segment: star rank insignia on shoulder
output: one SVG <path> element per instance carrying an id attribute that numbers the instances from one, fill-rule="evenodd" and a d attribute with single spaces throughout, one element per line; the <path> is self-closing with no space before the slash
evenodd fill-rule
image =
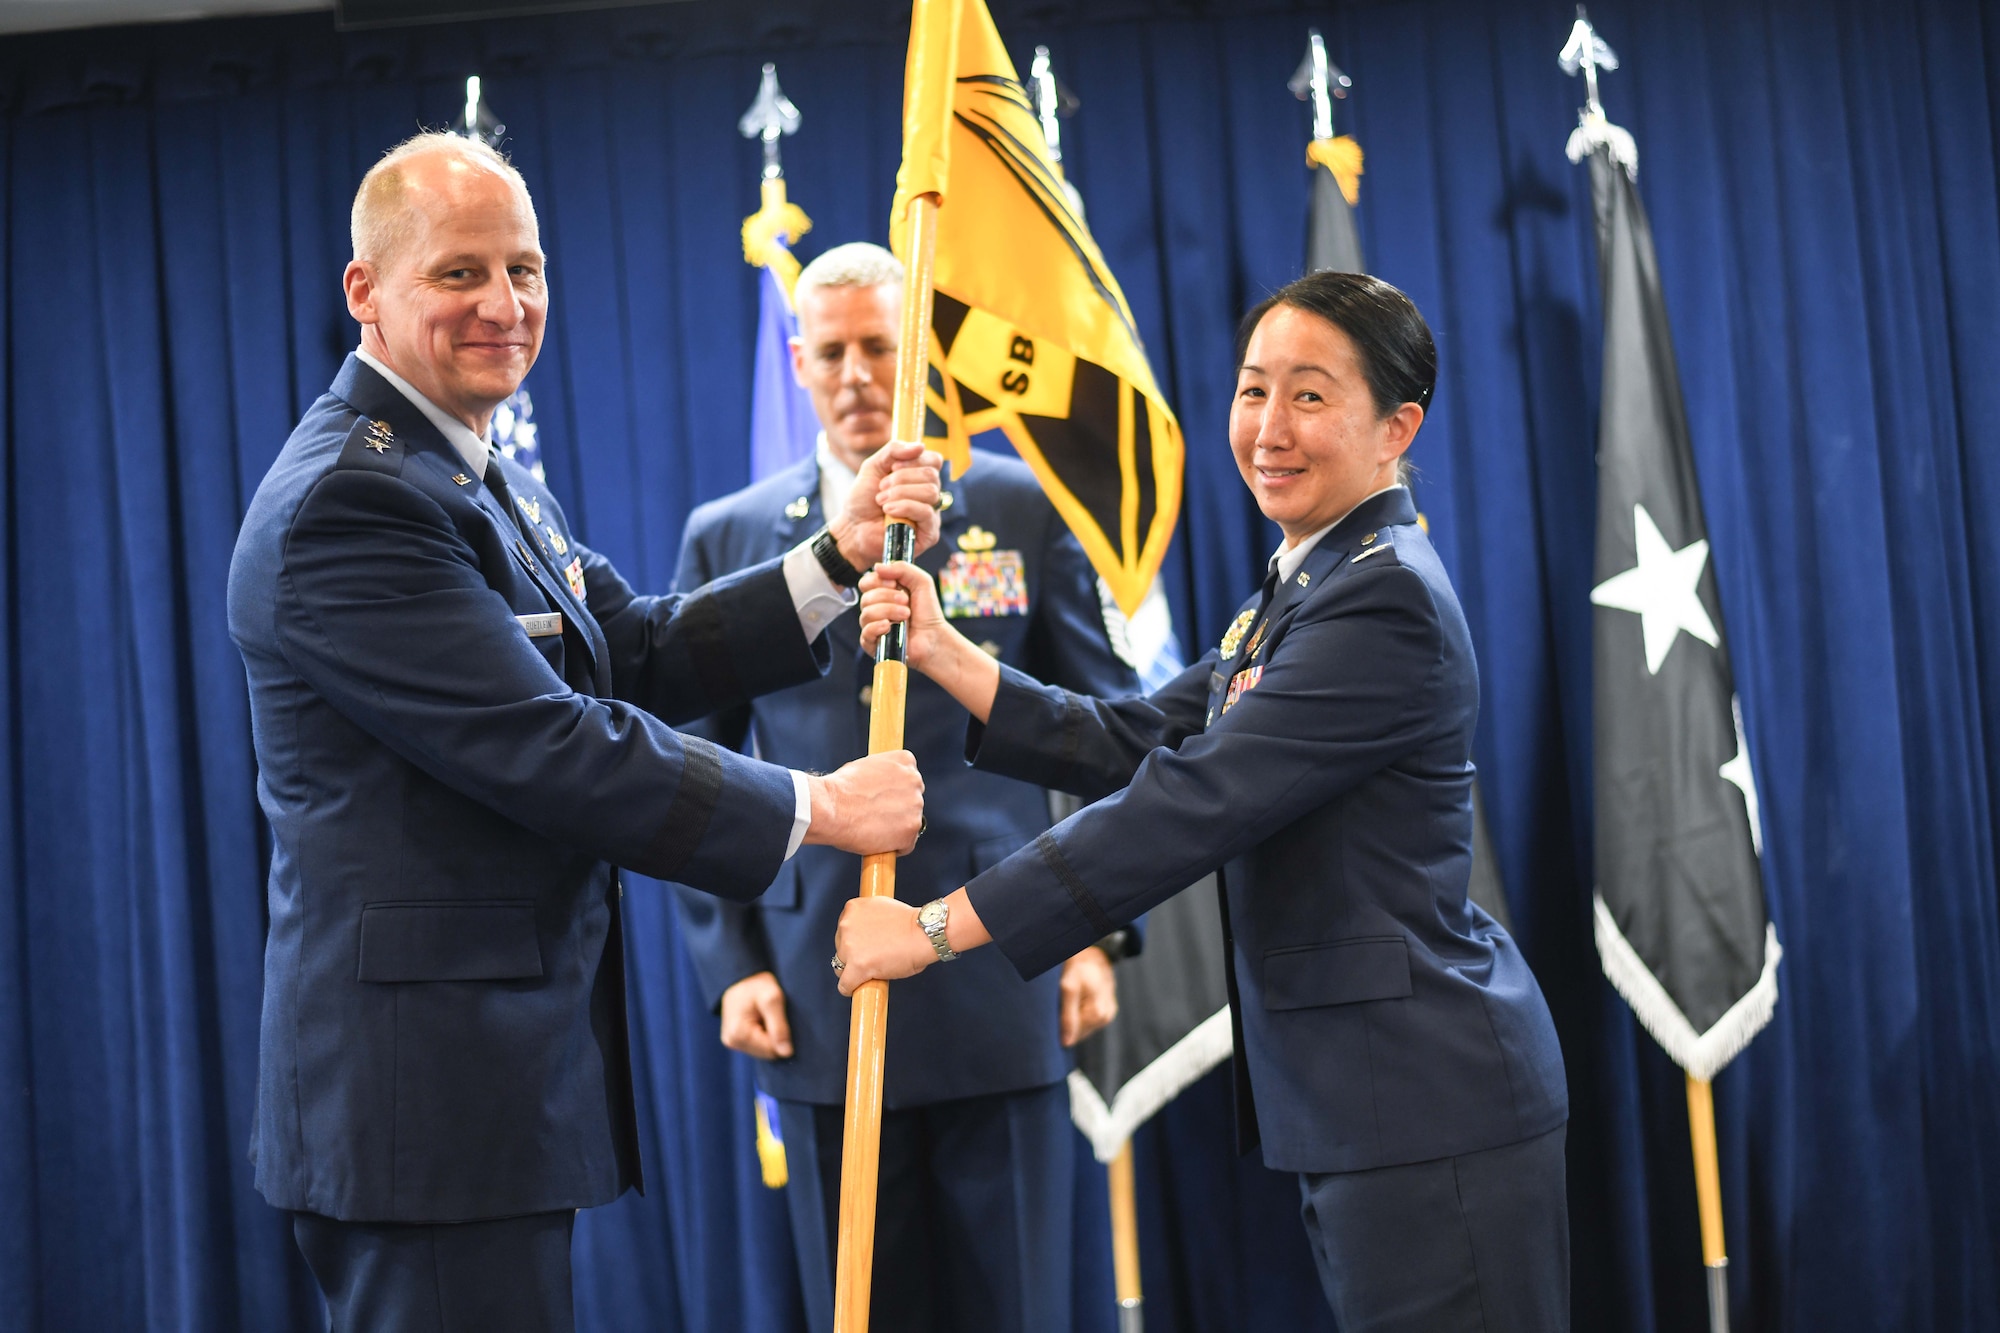
<path id="1" fill-rule="evenodd" d="M 796 521 L 805 518 L 810 508 L 810 500 L 808 496 L 801 495 L 786 505 L 783 511 L 786 518 Z"/>
<path id="2" fill-rule="evenodd" d="M 1255 609 L 1246 609 L 1234 620 L 1225 632 L 1219 644 L 1219 653 L 1222 660 L 1227 661 L 1233 658 L 1241 644 L 1243 637 L 1249 630 L 1256 617 Z"/>
<path id="3" fill-rule="evenodd" d="M 998 539 L 994 534 L 975 523 L 956 539 L 959 548 L 939 574 L 938 589 L 944 613 L 949 618 L 969 618 L 1025 614 L 1029 608 L 1024 561 L 1020 550 L 998 549 Z"/>
<path id="4" fill-rule="evenodd" d="M 386 421 L 363 417 L 356 420 L 348 435 L 337 464 L 341 468 L 368 470 L 394 475 L 400 475 L 404 458 L 403 442 Z"/>

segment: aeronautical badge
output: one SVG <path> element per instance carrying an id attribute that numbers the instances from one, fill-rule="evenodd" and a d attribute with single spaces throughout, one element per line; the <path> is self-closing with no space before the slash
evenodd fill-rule
<path id="1" fill-rule="evenodd" d="M 1231 678 L 1221 710 L 1225 715 L 1240 698 L 1258 684 L 1264 668 L 1260 665 L 1247 668 L 1237 673 Z"/>
<path id="2" fill-rule="evenodd" d="M 568 546 L 566 541 L 553 525 L 544 525 L 543 530 L 555 552 L 559 556 L 568 554 Z"/>
<path id="3" fill-rule="evenodd" d="M 527 516 L 531 523 L 539 524 L 541 520 L 541 507 L 538 500 L 516 494 L 515 500 L 518 506 Z"/>
<path id="4" fill-rule="evenodd" d="M 571 560 L 564 568 L 563 572 L 570 588 L 580 603 L 587 600 L 584 573 L 580 556 Z"/>
<path id="5" fill-rule="evenodd" d="M 945 615 L 950 618 L 987 617 L 1027 613 L 1028 607 L 1024 562 L 1019 550 L 998 550 L 995 535 L 974 524 L 958 540 L 960 551 L 953 555 L 939 576 L 939 591 Z"/>
<path id="6" fill-rule="evenodd" d="M 1227 661 L 1234 657 L 1243 638 L 1255 619 L 1255 610 L 1246 608 L 1230 625 L 1220 641 L 1219 650 L 1221 659 Z"/>

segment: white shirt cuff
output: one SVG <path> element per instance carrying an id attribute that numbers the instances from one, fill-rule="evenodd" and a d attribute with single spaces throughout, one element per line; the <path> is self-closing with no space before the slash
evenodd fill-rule
<path id="1" fill-rule="evenodd" d="M 809 783 L 806 774 L 798 770 L 790 770 L 795 792 L 795 806 L 794 821 L 784 859 L 788 861 L 795 855 L 801 845 L 810 825 L 812 813 Z"/>
<path id="2" fill-rule="evenodd" d="M 858 593 L 834 583 L 813 553 L 809 541 L 800 543 L 787 553 L 783 561 L 783 572 L 804 634 L 808 642 L 817 638 L 831 622 L 858 603 Z"/>

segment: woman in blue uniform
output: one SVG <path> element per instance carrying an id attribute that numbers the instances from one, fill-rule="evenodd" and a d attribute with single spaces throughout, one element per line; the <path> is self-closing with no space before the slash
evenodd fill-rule
<path id="1" fill-rule="evenodd" d="M 834 962 L 844 993 L 873 978 L 901 978 L 990 942 L 1032 977 L 1212 871 L 1220 871 L 1236 1042 L 1239 1140 L 1261 1144 L 1267 1165 L 1300 1175 L 1303 1219 L 1341 1331 L 1561 1330 L 1568 1326 L 1568 1248 L 1563 1146 L 1568 1107 L 1561 1055 L 1545 1002 L 1514 940 L 1467 898 L 1472 822 L 1470 750 L 1478 702 L 1477 667 L 1462 610 L 1403 484 L 1403 456 L 1421 427 L 1436 379 L 1435 345 L 1421 316 L 1400 290 L 1369 276 L 1318 272 L 1289 285 L 1249 312 L 1239 334 L 1229 443 L 1246 486 L 1285 536 L 1264 581 L 1206 657 L 1152 696 L 1105 701 L 1044 685 L 994 661 L 944 620 L 928 579 L 912 566 L 885 566 L 863 589 L 864 640 L 907 620 L 910 660 L 972 713 L 967 752 L 974 764 L 1096 802 L 947 897 L 915 909 L 891 899 L 854 900 L 841 919 Z"/>

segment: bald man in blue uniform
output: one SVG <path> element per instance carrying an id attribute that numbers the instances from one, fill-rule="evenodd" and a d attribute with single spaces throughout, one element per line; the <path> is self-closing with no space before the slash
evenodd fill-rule
<path id="1" fill-rule="evenodd" d="M 292 1221 L 338 1333 L 570 1333 L 569 1240 L 576 1209 L 612 1201 L 641 1178 L 625 1028 L 618 865 L 742 900 L 755 896 L 806 842 L 877 851 L 911 846 L 921 819 L 921 780 L 908 753 L 878 756 L 820 778 L 747 758 L 668 725 L 821 675 L 830 661 L 823 625 L 851 602 L 809 544 L 679 597 L 640 597 L 570 529 L 555 498 L 524 470 L 493 455 L 486 434 L 493 408 L 517 387 L 539 348 L 548 297 L 532 204 L 518 175 L 489 147 L 429 134 L 395 148 L 363 179 L 345 284 L 362 343 L 285 444 L 247 510 L 229 575 L 229 627 L 246 663 L 261 802 L 273 832 L 258 1094 L 251 1145 L 257 1188 Z M 934 461 L 912 446 L 870 459 L 851 506 L 817 537 L 856 560 L 879 548 L 883 506 L 919 524 L 919 547 L 936 537 Z"/>

